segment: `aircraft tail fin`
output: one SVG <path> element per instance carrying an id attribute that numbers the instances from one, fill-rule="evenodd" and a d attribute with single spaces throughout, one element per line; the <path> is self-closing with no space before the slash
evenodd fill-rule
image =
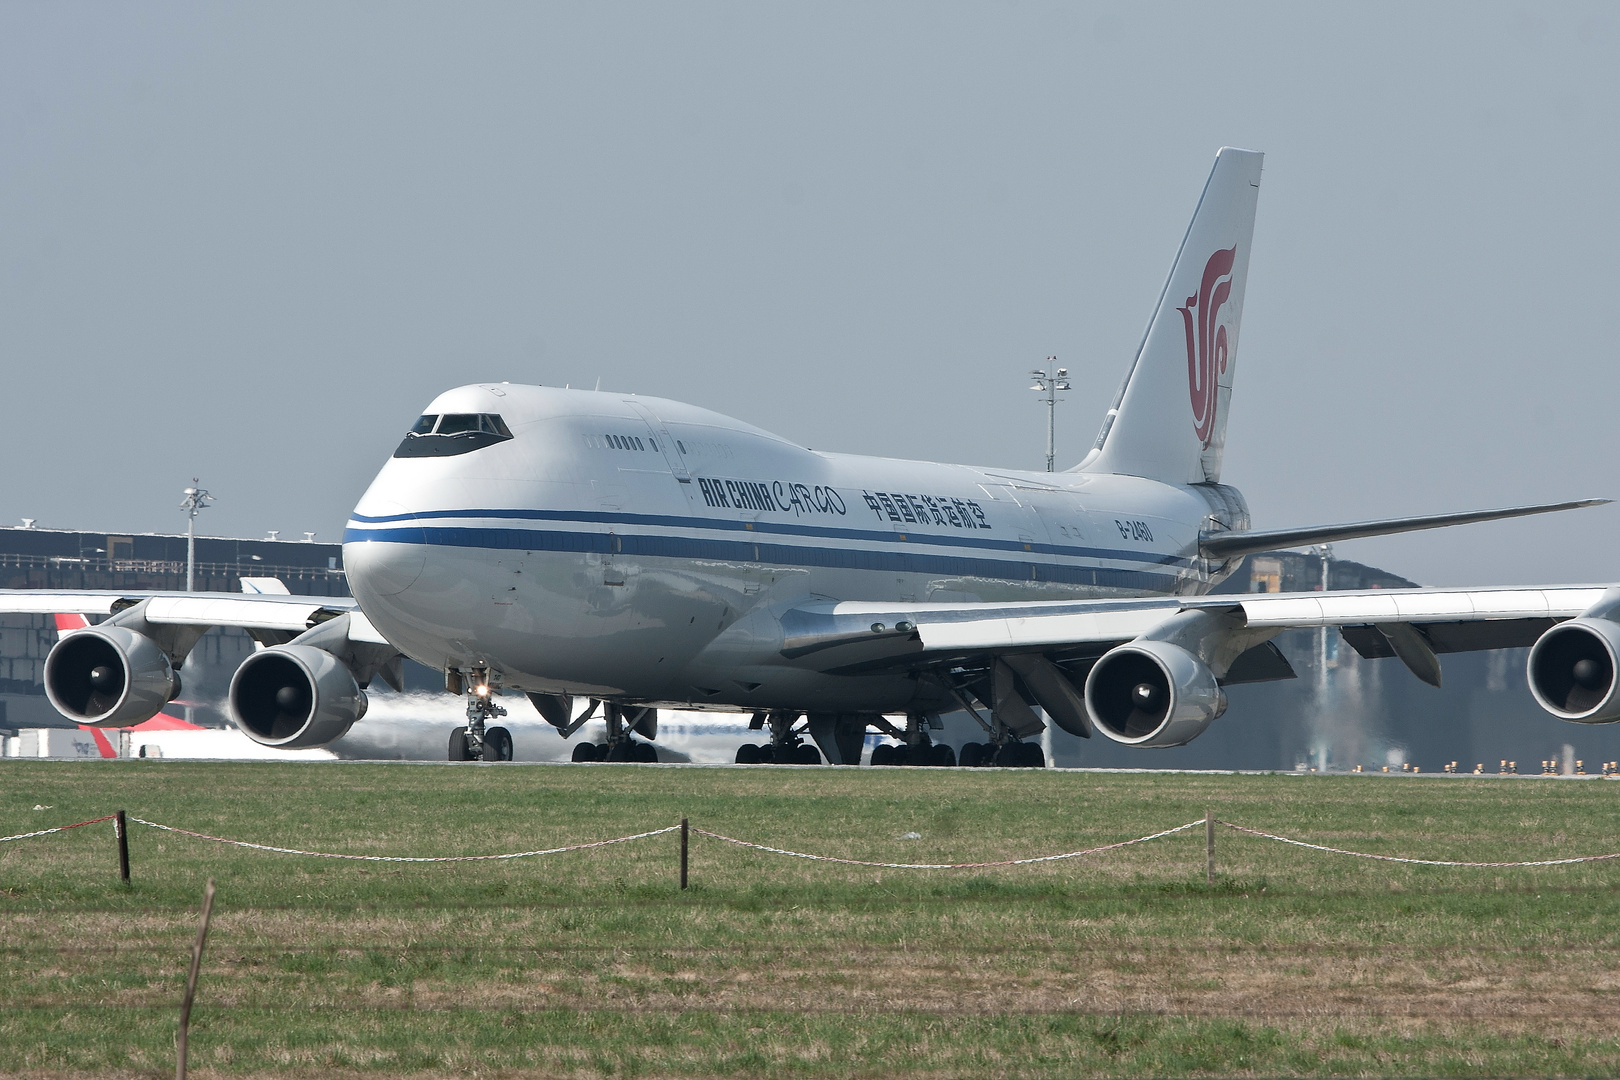
<path id="1" fill-rule="evenodd" d="M 1138 353 L 1101 428 L 1095 448 L 1075 470 L 1135 475 L 1177 484 L 1218 482 L 1263 157 L 1257 152 L 1223 147 L 1219 152 Z"/>

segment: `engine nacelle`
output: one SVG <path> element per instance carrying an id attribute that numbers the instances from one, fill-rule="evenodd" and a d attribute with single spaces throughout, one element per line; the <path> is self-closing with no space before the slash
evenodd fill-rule
<path id="1" fill-rule="evenodd" d="M 1114 648 L 1097 661 L 1086 680 L 1085 702 L 1094 726 L 1109 738 L 1122 744 L 1145 747 L 1169 747 L 1187 744 L 1225 711 L 1228 702 L 1211 669 L 1182 647 L 1159 640 L 1139 640 Z"/>
<path id="2" fill-rule="evenodd" d="M 1620 667 L 1620 625 L 1608 619 L 1585 616 L 1557 624 L 1545 632 L 1532 647 L 1527 662 L 1527 678 L 1534 697 L 1544 709 L 1563 720 L 1593 724 L 1620 721 L 1620 688 L 1616 677 Z"/>
<path id="3" fill-rule="evenodd" d="M 248 737 L 263 745 L 289 749 L 322 747 L 342 737 L 366 712 L 367 700 L 349 667 L 336 656 L 321 649 L 295 643 L 263 649 L 242 662 L 233 677 L 229 692 L 230 713 L 235 723 Z"/>
<path id="4" fill-rule="evenodd" d="M 113 625 L 81 629 L 61 639 L 51 650 L 46 659 L 44 681 L 48 699 L 61 714 L 80 724 L 98 727 L 132 727 L 153 717 L 180 692 L 180 682 L 166 653 L 150 638 L 126 627 Z"/>

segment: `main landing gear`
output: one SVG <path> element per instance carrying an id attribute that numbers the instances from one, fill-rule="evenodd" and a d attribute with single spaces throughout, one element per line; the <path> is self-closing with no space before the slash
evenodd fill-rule
<path id="1" fill-rule="evenodd" d="M 492 699 L 500 690 L 487 668 L 475 668 L 467 676 L 457 671 L 447 672 L 447 690 L 467 695 L 466 727 L 453 730 L 449 738 L 448 761 L 511 761 L 513 757 L 513 741 L 509 730 L 502 726 L 487 726 L 488 720 L 507 715 L 507 710 Z"/>
<path id="2" fill-rule="evenodd" d="M 1046 723 L 1035 714 L 1018 690 L 1015 674 L 1006 664 L 998 662 L 988 670 L 947 672 L 941 675 L 940 682 L 954 696 L 961 707 L 986 732 L 987 742 L 965 742 L 959 754 L 959 765 L 967 767 L 1045 768 L 1046 760 L 1041 745 L 1034 741 L 1045 729 Z M 974 705 L 973 698 L 989 708 L 990 715 L 988 721 Z"/>
<path id="3" fill-rule="evenodd" d="M 908 714 L 904 731 L 897 729 L 884 717 L 878 717 L 873 723 L 880 731 L 899 741 L 898 745 L 883 743 L 874 747 L 870 761 L 873 766 L 898 766 L 903 765 L 945 767 L 952 767 L 958 764 L 956 754 L 949 745 L 933 743 L 928 730 L 941 730 L 943 725 L 935 714 Z"/>
<path id="4" fill-rule="evenodd" d="M 823 763 L 822 755 L 815 745 L 803 738 L 808 726 L 796 727 L 802 715 L 796 712 L 773 711 L 754 713 L 750 723 L 750 730 L 764 730 L 769 727 L 771 741 L 761 744 L 744 744 L 736 750 L 735 762 L 739 764 L 784 764 L 819 765 Z"/>
<path id="5" fill-rule="evenodd" d="M 653 707 L 623 706 L 606 703 L 604 716 L 607 730 L 607 741 L 601 744 L 579 743 L 574 748 L 572 758 L 573 762 L 618 762 L 657 763 L 658 759 L 653 743 L 635 740 L 632 734 L 639 733 L 649 739 L 657 736 L 657 712 Z"/>
<path id="6" fill-rule="evenodd" d="M 999 744 L 970 742 L 963 745 L 960 755 L 960 765 L 967 767 L 1017 767 L 1044 768 L 1046 763 L 1043 750 L 1039 744 L 1009 740 Z"/>

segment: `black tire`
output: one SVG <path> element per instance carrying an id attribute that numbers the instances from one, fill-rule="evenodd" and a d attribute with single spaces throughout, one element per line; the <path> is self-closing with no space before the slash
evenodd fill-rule
<path id="1" fill-rule="evenodd" d="M 1040 745 L 1036 743 L 1023 744 L 1024 751 L 1021 763 L 1024 767 L 1044 769 L 1046 764 L 1044 753 Z"/>
<path id="2" fill-rule="evenodd" d="M 635 744 L 635 755 L 634 760 L 639 763 L 658 763 L 658 757 L 655 747 L 651 743 L 644 742 Z"/>
<path id="3" fill-rule="evenodd" d="M 886 743 L 882 743 L 874 747 L 870 761 L 871 766 L 887 766 L 899 764 L 895 759 L 897 748 Z"/>
<path id="4" fill-rule="evenodd" d="M 934 747 L 933 758 L 933 764 L 938 767 L 955 767 L 957 763 L 956 753 L 949 745 L 939 744 Z"/>
<path id="5" fill-rule="evenodd" d="M 795 749 L 794 763 L 804 765 L 819 765 L 823 764 L 822 756 L 819 750 L 814 744 L 805 743 Z"/>
<path id="6" fill-rule="evenodd" d="M 764 764 L 769 764 L 778 763 L 778 760 L 775 747 L 771 744 L 760 744 L 760 754 L 759 763 Z"/>
<path id="7" fill-rule="evenodd" d="M 1022 763 L 1022 744 L 1014 742 L 1007 742 L 993 749 L 993 756 L 986 762 L 996 767 L 1020 767 Z"/>
<path id="8" fill-rule="evenodd" d="M 457 728 L 450 735 L 448 745 L 448 761 L 467 761 L 472 759 L 468 747 L 465 728 Z"/>
<path id="9" fill-rule="evenodd" d="M 577 763 L 582 762 L 593 762 L 598 760 L 597 754 L 598 748 L 594 743 L 583 742 L 574 746 L 572 756 L 572 761 Z"/>
<path id="10" fill-rule="evenodd" d="M 738 764 L 759 764 L 761 760 L 761 748 L 756 744 L 747 743 L 738 747 L 734 761 Z"/>
<path id="11" fill-rule="evenodd" d="M 961 765 L 965 767 L 977 767 L 984 764 L 985 752 L 985 746 L 981 743 L 969 741 L 962 746 L 959 760 Z"/>
<path id="12" fill-rule="evenodd" d="M 487 762 L 511 761 L 513 753 L 513 739 L 508 729 L 499 726 L 486 729 L 483 742 L 482 759 Z"/>

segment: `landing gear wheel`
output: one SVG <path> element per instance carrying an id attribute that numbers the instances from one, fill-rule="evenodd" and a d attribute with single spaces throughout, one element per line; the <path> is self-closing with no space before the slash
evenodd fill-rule
<path id="1" fill-rule="evenodd" d="M 471 761 L 465 729 L 457 728 L 450 734 L 448 746 L 448 761 Z"/>
<path id="2" fill-rule="evenodd" d="M 1022 763 L 1025 767 L 1042 769 L 1046 768 L 1046 763 L 1043 750 L 1039 744 L 1023 744 L 1025 748 Z"/>
<path id="3" fill-rule="evenodd" d="M 897 748 L 885 743 L 874 747 L 871 758 L 871 766 L 889 766 L 899 764 L 895 759 Z"/>
<path id="4" fill-rule="evenodd" d="M 793 763 L 803 765 L 823 765 L 823 759 L 816 746 L 806 743 L 795 749 Z"/>
<path id="5" fill-rule="evenodd" d="M 761 748 L 756 744 L 743 744 L 737 748 L 734 761 L 738 764 L 760 764 L 762 759 Z"/>
<path id="6" fill-rule="evenodd" d="M 508 729 L 497 726 L 486 729 L 483 742 L 483 760 L 488 762 L 499 761 L 511 761 L 513 757 L 513 739 Z"/>
<path id="7" fill-rule="evenodd" d="M 651 743 L 643 742 L 634 744 L 634 760 L 639 763 L 658 763 L 658 758 L 655 747 Z"/>
<path id="8" fill-rule="evenodd" d="M 583 742 L 574 746 L 572 754 L 572 761 L 577 763 L 582 762 L 593 762 L 598 760 L 596 744 Z"/>
<path id="9" fill-rule="evenodd" d="M 955 767 L 957 763 L 956 754 L 950 746 L 942 744 L 938 744 L 934 747 L 932 764 L 938 767 Z"/>
<path id="10" fill-rule="evenodd" d="M 960 752 L 960 764 L 965 767 L 978 767 L 984 764 L 986 747 L 982 744 L 977 742 L 968 742 L 963 745 Z"/>

